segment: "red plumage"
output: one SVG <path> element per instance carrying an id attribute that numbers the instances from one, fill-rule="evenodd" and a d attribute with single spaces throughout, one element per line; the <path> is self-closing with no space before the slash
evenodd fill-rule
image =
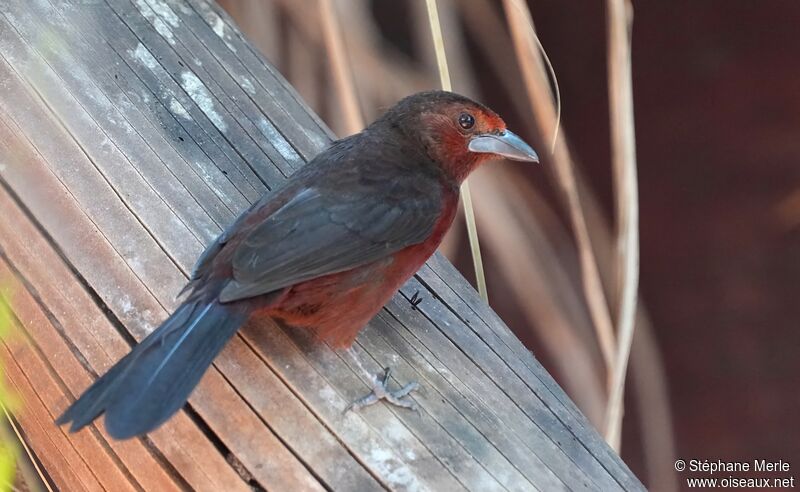
<path id="1" fill-rule="evenodd" d="M 345 348 L 350 346 L 358 333 L 375 315 L 397 291 L 422 265 L 435 251 L 449 228 L 455 215 L 458 199 L 457 192 L 450 192 L 442 205 L 440 216 L 430 236 L 421 243 L 407 247 L 381 260 L 351 270 L 314 279 L 293 286 L 272 305 L 264 310 L 264 314 L 283 321 L 292 326 L 303 327 L 313 330 L 315 334 L 335 347 Z"/>
<path id="2" fill-rule="evenodd" d="M 360 330 L 437 248 L 455 216 L 461 182 L 478 164 L 495 154 L 523 160 L 537 160 L 534 151 L 506 129 L 502 119 L 487 108 L 465 97 L 445 92 L 427 92 L 408 97 L 359 134 L 335 142 L 275 191 L 261 198 L 209 246 L 198 261 L 187 288 L 189 296 L 174 314 L 83 394 L 59 419 L 60 423 L 71 421 L 75 432 L 105 411 L 107 431 L 114 437 L 125 438 L 152 430 L 177 411 L 225 343 L 250 315 L 268 316 L 294 326 L 308 329 L 336 347 L 349 347 Z"/>

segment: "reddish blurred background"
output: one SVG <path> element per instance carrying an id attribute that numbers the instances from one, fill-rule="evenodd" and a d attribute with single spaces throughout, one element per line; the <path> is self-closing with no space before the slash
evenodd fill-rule
<path id="1" fill-rule="evenodd" d="M 672 462 L 665 458 L 742 460 L 783 459 L 800 470 L 800 356 L 798 284 L 800 277 L 800 1 L 684 1 L 634 3 L 633 76 L 641 222 L 641 297 L 649 316 L 667 379 L 657 376 L 661 361 L 645 352 L 630 372 L 642 370 L 642 385 L 628 384 L 622 454 L 635 473 L 655 489 L 671 489 Z M 613 193 L 610 158 L 605 7 L 602 1 L 529 1 L 537 31 L 555 67 L 563 98 L 563 126 L 578 165 L 599 200 L 601 214 L 612 217 Z M 438 86 L 422 0 L 358 1 L 337 3 L 363 110 L 368 120 L 403 94 Z M 550 136 L 536 135 L 499 1 L 440 1 L 455 87 L 487 103 L 546 155 Z M 227 0 L 221 4 L 338 134 L 345 131 L 318 24 L 316 1 L 275 0 L 261 3 Z M 536 304 L 535 291 L 521 292 L 503 267 L 503 254 L 519 254 L 519 245 L 484 240 L 491 304 L 596 423 L 598 419 L 597 397 L 590 388 L 603 380 L 593 369 L 599 361 L 595 346 L 572 358 L 557 324 L 547 324 L 548 313 L 526 311 L 525 298 Z M 558 262 L 573 295 L 580 292 L 579 269 L 567 221 L 545 161 L 537 170 L 502 163 L 506 177 L 526 179 L 521 201 L 477 186 L 475 201 L 479 209 L 491 201 L 511 200 L 512 209 L 531 207 L 554 252 L 536 258 L 546 263 Z M 593 340 L 582 298 L 564 301 L 561 307 L 577 339 L 590 346 Z M 640 391 L 665 382 L 669 399 L 666 416 L 650 424 L 641 414 L 654 402 Z M 469 279 L 474 277 L 465 238 L 454 237 L 444 249 Z M 668 452 L 648 465 L 646 440 L 650 425 L 663 426 L 674 439 L 652 438 Z M 468 11 L 488 5 L 501 23 L 482 27 Z M 500 233 L 478 214 L 481 234 Z M 584 384 L 569 379 L 572 366 Z"/>

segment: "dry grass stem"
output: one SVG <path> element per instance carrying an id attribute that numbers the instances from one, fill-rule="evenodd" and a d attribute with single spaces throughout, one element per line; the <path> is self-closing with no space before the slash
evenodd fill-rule
<path id="1" fill-rule="evenodd" d="M 439 21 L 443 35 L 443 41 L 448 63 L 448 70 L 451 80 L 452 90 L 470 97 L 480 98 L 481 92 L 475 77 L 477 72 L 474 67 L 469 39 L 465 38 L 460 6 L 465 2 L 461 0 L 437 0 L 437 8 Z M 427 6 L 425 2 L 414 1 L 410 2 L 411 16 L 413 27 L 412 39 L 418 62 L 418 67 L 426 73 L 438 72 L 437 60 L 430 28 Z"/>
<path id="2" fill-rule="evenodd" d="M 510 166 L 479 169 L 472 190 L 482 198 L 482 206 L 475 210 L 487 249 L 501 253 L 493 256 L 493 264 L 508 286 L 508 294 L 523 313 L 526 327 L 537 335 L 537 354 L 551 361 L 559 382 L 594 425 L 602 426 L 606 405 L 606 396 L 601 372 L 597 371 L 596 347 L 592 325 L 579 284 L 575 283 L 564 260 L 566 251 L 571 250 L 571 236 L 558 219 L 555 212 L 531 183 L 524 179 Z"/>
<path id="3" fill-rule="evenodd" d="M 561 113 L 562 109 L 561 104 L 561 97 L 559 83 L 555 71 L 547 53 L 539 38 L 534 32 L 533 38 L 540 53 L 545 63 L 545 66 L 552 81 L 555 101 L 555 121 L 551 143 L 551 153 L 555 152 L 556 143 L 558 139 L 561 121 Z"/>
<path id="4" fill-rule="evenodd" d="M 564 137 L 557 139 L 553 154 L 556 176 L 566 203 L 578 247 L 579 260 L 582 272 L 582 284 L 604 362 L 607 376 L 607 385 L 610 390 L 614 359 L 614 341 L 613 324 L 599 272 L 576 182 L 575 171 Z M 534 40 L 536 36 L 534 31 L 533 24 L 527 5 L 519 0 L 504 0 L 504 8 L 516 54 L 523 76 L 534 116 L 541 134 L 545 135 L 554 133 L 556 124 L 556 111 L 540 53 Z"/>
<path id="5" fill-rule="evenodd" d="M 475 272 L 478 291 L 481 298 L 488 304 L 488 294 L 478 234 L 471 193 L 468 181 L 465 180 L 461 187 L 461 195 L 463 202 L 463 206 L 471 255 Z"/>
<path id="6" fill-rule="evenodd" d="M 642 450 L 647 476 L 647 483 L 650 489 L 666 492 L 674 492 L 679 490 L 678 477 L 672 465 L 677 457 L 668 387 L 662 356 L 655 340 L 652 325 L 643 307 L 640 304 L 637 314 L 636 328 L 631 355 L 631 381 L 635 388 L 637 411 L 642 439 Z"/>
<path id="7" fill-rule="evenodd" d="M 452 86 L 447 62 L 443 35 L 440 23 L 436 0 L 426 0 L 426 4 L 431 32 L 439 75 L 442 89 L 448 91 L 452 91 Z"/>
<path id="8" fill-rule="evenodd" d="M 474 266 L 478 290 L 482 299 L 488 303 L 488 295 L 478 235 L 469 183 L 466 179 L 461 186 L 461 190 L 470 248 Z M 443 37 L 436 4 L 436 0 L 426 0 L 430 26 L 434 45 L 442 89 L 450 91 L 452 87 L 447 63 Z"/>
<path id="9" fill-rule="evenodd" d="M 332 0 L 319 0 L 320 14 L 323 29 L 326 48 L 328 52 L 334 77 L 338 98 L 342 105 L 345 118 L 346 130 L 348 134 L 354 134 L 364 128 L 364 122 L 357 96 L 353 76 L 342 36 L 339 20 Z"/>
<path id="10" fill-rule="evenodd" d="M 492 74 L 496 77 L 501 86 L 497 89 L 513 96 L 525 93 L 525 88 L 520 76 L 517 64 L 514 58 L 496 55 L 506 50 L 510 42 L 504 19 L 495 10 L 494 0 L 473 0 L 469 2 L 456 2 L 456 6 L 467 29 L 475 40 L 474 45 L 488 65 Z M 520 111 L 514 104 L 514 110 L 530 131 L 534 132 L 534 125 L 529 111 Z"/>
<path id="11" fill-rule="evenodd" d="M 448 62 L 447 67 L 451 77 L 456 83 L 452 89 L 472 97 L 479 97 L 479 92 L 474 75 L 475 71 L 467 48 L 468 44 L 460 22 L 460 11 L 456 8 L 463 3 L 456 0 L 439 0 L 436 5 Z M 411 2 L 414 28 L 413 37 L 422 70 L 428 73 L 438 73 L 437 55 L 431 33 L 428 8 L 425 2 Z M 438 250 L 452 261 L 456 261 L 458 252 L 462 247 L 466 225 L 465 211 L 463 207 L 459 207 L 451 228 L 445 235 Z M 474 179 L 470 188 L 470 194 L 474 193 Z M 476 195 L 477 201 L 482 201 L 481 195 Z"/>
<path id="12" fill-rule="evenodd" d="M 308 104 L 319 107 L 328 96 L 329 89 L 321 86 L 314 81 L 322 76 L 324 68 L 316 61 L 319 60 L 322 47 L 312 46 L 304 42 L 304 37 L 295 24 L 287 26 L 284 34 L 286 41 L 285 49 L 287 53 L 286 62 L 283 68 L 293 80 L 298 80 L 294 86 Z M 335 125 L 339 128 L 343 125 Z"/>
<path id="13" fill-rule="evenodd" d="M 359 81 L 360 95 L 363 101 L 368 101 L 369 105 L 363 107 L 365 119 L 373 119 L 382 107 L 387 107 L 409 93 L 419 91 L 431 86 L 433 79 L 423 72 L 416 69 L 414 62 L 402 53 L 381 42 L 380 34 L 363 2 L 354 0 L 342 1 L 333 0 L 339 17 L 348 20 L 347 29 L 342 31 L 343 43 L 348 49 L 349 58 L 357 62 L 351 66 L 355 79 Z M 304 35 L 306 44 L 324 47 L 325 41 L 318 20 L 318 0 L 275 0 L 287 17 L 288 22 Z M 299 82 L 292 78 L 293 83 Z"/>
<path id="14" fill-rule="evenodd" d="M 663 360 L 653 333 L 653 328 L 645 307 L 639 297 L 637 310 L 636 327 L 631 352 L 631 377 L 635 388 L 634 397 L 638 412 L 642 446 L 642 452 L 647 468 L 648 478 L 647 483 L 652 490 L 677 491 L 674 468 L 669 466 L 677 457 L 675 445 L 669 390 Z M 601 212 L 601 208 L 582 176 L 578 174 L 578 185 L 585 202 L 590 234 L 596 246 L 598 257 L 603 259 L 600 270 L 606 285 L 614 273 L 610 267 L 614 256 L 614 238 L 607 219 Z"/>
<path id="15" fill-rule="evenodd" d="M 613 173 L 615 190 L 617 234 L 616 243 L 616 259 L 619 299 L 617 315 L 617 347 L 608 408 L 606 414 L 605 433 L 606 441 L 619 452 L 622 420 L 624 412 L 624 388 L 634 329 L 637 299 L 639 267 L 638 198 L 632 89 L 630 31 L 632 8 L 627 0 L 607 0 L 609 94 Z"/>

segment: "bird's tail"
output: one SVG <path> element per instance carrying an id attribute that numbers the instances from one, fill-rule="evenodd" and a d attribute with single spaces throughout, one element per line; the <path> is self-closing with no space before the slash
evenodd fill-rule
<path id="1" fill-rule="evenodd" d="M 71 422 L 70 430 L 74 432 L 89 424 L 104 412 L 107 432 L 114 438 L 123 439 L 143 434 L 156 428 L 181 408 L 216 356 L 247 318 L 247 313 L 240 308 L 215 301 L 209 303 L 197 300 L 184 303 L 159 327 L 85 391 L 56 421 L 59 425 Z"/>

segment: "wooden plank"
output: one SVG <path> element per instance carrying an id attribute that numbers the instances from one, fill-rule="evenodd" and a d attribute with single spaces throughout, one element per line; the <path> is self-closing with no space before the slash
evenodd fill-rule
<path id="1" fill-rule="evenodd" d="M 212 429 L 223 429 L 222 439 L 263 483 L 278 486 L 313 488 L 314 484 L 304 467 L 295 460 L 281 445 L 268 429 L 262 427 L 258 419 L 219 375 L 212 371 L 204 380 L 192 400 L 200 413 Z M 60 234 L 63 229 L 76 236 L 78 251 L 84 255 L 89 254 L 94 258 L 102 258 L 103 268 L 83 270 L 85 280 L 96 286 L 111 273 L 118 272 L 114 277 L 120 278 L 130 296 L 122 299 L 122 314 L 135 301 L 152 305 L 152 313 L 162 317 L 166 315 L 162 307 L 155 303 L 140 283 L 127 279 L 131 272 L 127 267 L 113 267 L 118 262 L 115 252 L 97 236 L 99 231 L 85 230 L 92 225 L 81 219 L 79 212 L 74 212 L 76 205 L 70 202 L 70 197 L 65 197 L 60 206 L 59 220 L 69 219 L 69 227 L 53 227 L 49 232 Z M 26 150 L 22 141 L 10 133 L 0 142 L 11 142 L 10 150 L 4 151 L 5 155 L 22 156 L 27 154 L 32 157 L 10 164 L 3 176 L 16 185 L 23 182 L 33 183 L 31 191 L 47 196 L 46 200 L 32 194 L 26 195 L 27 203 L 32 205 L 47 219 L 49 207 L 60 197 L 56 185 L 49 186 L 44 166 L 33 149 Z M 195 453 L 195 464 L 188 462 L 187 470 L 196 474 L 196 465 L 204 461 L 196 457 L 204 450 L 191 447 L 193 440 L 185 438 L 184 448 Z M 118 349 L 111 360 L 115 360 L 125 354 L 129 348 L 126 343 L 122 349 Z M 108 349 L 108 333 L 93 336 L 103 340 L 103 348 Z M 110 360 L 94 369 L 100 374 L 110 366 Z M 79 245 L 98 245 L 89 251 L 84 251 Z M 114 331 L 113 324 L 108 323 L 100 329 Z M 131 325 L 140 324 L 141 319 L 133 318 Z M 0 135 L 9 126 L 0 124 Z M 229 418 L 229 414 L 238 416 L 235 421 Z M 170 442 L 167 432 L 164 436 L 166 442 Z M 42 284 L 48 282 L 46 277 L 41 279 Z M 120 301 L 115 298 L 114 305 L 118 306 Z"/>
<path id="2" fill-rule="evenodd" d="M 177 265 L 157 244 L 151 233 L 128 208 L 120 195 L 94 166 L 80 146 L 52 115 L 48 114 L 43 101 L 30 94 L 21 83 L 16 73 L 4 60 L 0 60 L 0 77 L 7 81 L 0 89 L 0 107 L 12 120 L 24 136 L 36 135 L 40 131 L 49 138 L 35 140 L 35 150 L 43 159 L 44 168 L 27 169 L 23 166 L 11 166 L 8 170 L 9 180 L 23 173 L 46 175 L 49 182 L 58 182 L 74 200 L 79 203 L 82 217 L 75 220 L 90 222 L 103 237 L 114 239 L 111 243 L 116 254 L 122 257 L 136 278 L 146 282 L 150 289 L 162 299 L 169 299 L 179 290 L 183 282 L 183 278 Z M 58 223 L 60 219 L 48 213 L 47 196 L 42 195 L 43 202 L 35 204 L 37 208 L 36 216 L 43 216 L 48 230 L 64 232 Z M 148 317 L 140 320 L 150 329 L 154 320 L 151 309 Z M 0 48 L 3 44 L 2 39 L 3 33 L 8 32 L 0 23 Z M 199 249 L 199 243 L 193 237 L 189 242 Z M 80 244 L 81 238 L 74 236 L 73 240 Z M 111 284 L 108 289 L 113 290 L 116 286 Z M 12 59 L 21 66 L 20 60 Z"/>
<path id="3" fill-rule="evenodd" d="M 312 353 L 304 352 L 282 331 L 269 321 L 261 320 L 249 323 L 244 329 L 246 338 L 262 355 L 266 363 L 276 370 L 280 368 L 282 377 L 291 390 L 300 395 L 326 427 L 333 428 L 341 441 L 351 452 L 356 453 L 372 473 L 382 478 L 389 488 L 405 490 L 459 490 L 463 488 L 449 472 L 433 465 L 439 460 L 431 454 L 418 439 L 408 435 L 402 423 L 395 422 L 384 427 L 370 425 L 364 413 L 344 412 L 349 403 L 362 394 L 364 386 L 353 388 L 348 386 L 354 375 L 347 366 L 341 365 L 346 369 L 332 368 L 330 373 L 318 365 L 323 357 L 337 357 L 332 351 L 323 346 L 317 346 Z M 399 433 L 408 438 L 397 447 L 395 439 Z M 344 388 L 348 393 L 342 394 Z"/>
<path id="4" fill-rule="evenodd" d="M 54 32 L 84 47 L 78 53 L 85 65 L 93 59 L 117 60 L 104 66 L 108 77 L 113 77 L 114 84 L 105 86 L 104 92 L 114 95 L 119 89 L 175 146 L 175 150 L 198 168 L 198 174 L 208 178 L 208 183 L 222 199 L 237 198 L 236 203 L 231 209 L 237 212 L 246 207 L 235 195 L 242 194 L 249 201 L 255 200 L 264 189 L 264 185 L 237 153 L 233 152 L 228 146 L 223 147 L 216 136 L 217 130 L 168 73 L 156 61 L 146 46 L 137 44 L 131 49 L 118 53 L 104 35 L 113 37 L 114 31 L 109 29 L 107 34 L 97 28 L 101 20 L 94 5 L 73 5 L 61 1 L 54 6 L 42 6 L 33 12 L 44 13 L 55 20 L 47 27 Z M 97 73 L 93 72 L 93 77 L 100 78 Z"/>
<path id="5" fill-rule="evenodd" d="M 365 365 L 372 370 L 381 369 L 377 361 L 391 361 L 394 379 L 398 381 L 417 381 L 424 390 L 414 397 L 426 419 L 418 423 L 414 422 L 414 415 L 397 411 L 397 415 L 408 426 L 423 435 L 426 443 L 433 448 L 437 455 L 450 455 L 449 461 L 458 464 L 458 472 L 467 483 L 486 483 L 484 474 L 470 475 L 471 464 L 458 454 L 464 453 L 507 490 L 525 490 L 538 485 L 540 489 L 549 479 L 557 489 L 564 485 L 536 460 L 534 455 L 507 457 L 503 441 L 496 439 L 496 434 L 506 434 L 504 426 L 471 420 L 470 413 L 464 406 L 475 408 L 466 401 L 460 406 L 455 405 L 450 397 L 451 388 L 442 386 L 437 378 L 429 379 L 427 375 L 437 370 L 424 359 L 404 350 L 408 346 L 392 347 L 381 334 L 391 329 L 384 313 L 375 321 L 376 329 L 365 332 L 358 342 L 358 351 L 368 358 Z M 519 469 L 526 462 L 535 469 L 542 470 L 536 485 Z M 503 436 L 508 442 L 512 442 L 511 436 Z M 441 433 L 446 434 L 450 439 L 439 437 Z"/>
<path id="6" fill-rule="evenodd" d="M 48 306 L 49 316 L 59 322 L 58 330 L 51 326 L 46 331 L 42 323 L 32 323 L 28 330 L 32 339 L 49 358 L 58 362 L 58 373 L 69 392 L 62 393 L 57 415 L 66 407 L 72 396 L 77 394 L 88 385 L 93 377 L 109 368 L 115 360 L 127 353 L 129 346 L 116 330 L 79 281 L 6 193 L 0 188 L 0 207 L 5 213 L 0 219 L 0 249 L 17 270 L 35 290 L 39 301 Z M 211 444 L 184 414 L 179 414 L 160 430 L 150 436 L 156 450 L 170 460 L 170 464 L 195 490 L 218 490 L 223 486 L 229 490 L 248 490 L 240 478 Z M 116 441 L 107 438 L 104 431 L 100 429 L 103 438 L 147 490 L 168 490 L 164 476 L 171 474 L 142 440 Z M 16 311 L 19 302 L 15 295 L 13 305 Z M 85 368 L 82 362 L 92 368 L 91 372 Z"/>
<path id="7" fill-rule="evenodd" d="M 626 490 L 632 490 L 641 485 L 628 471 L 615 452 L 604 443 L 598 446 L 587 446 L 597 435 L 596 431 L 550 375 L 545 371 L 532 354 L 508 329 L 495 312 L 482 302 L 476 292 L 457 270 L 438 252 L 415 277 L 442 298 L 446 306 L 455 314 L 489 346 L 500 354 L 501 358 L 509 364 L 512 369 L 555 415 L 562 424 L 574 434 L 576 440 L 612 474 Z"/>
<path id="8" fill-rule="evenodd" d="M 80 11 L 81 17 L 78 21 L 95 27 L 105 26 L 99 33 L 116 54 L 115 56 L 124 60 L 146 84 L 150 92 L 173 108 L 172 99 L 176 100 L 185 111 L 188 117 L 177 111 L 182 126 L 191 118 L 204 133 L 194 138 L 209 138 L 246 177 L 252 186 L 258 189 L 263 187 L 266 179 L 273 180 L 283 175 L 272 166 L 256 170 L 255 164 L 265 155 L 251 142 L 241 149 L 231 145 L 228 139 L 241 135 L 240 127 L 233 117 L 220 111 L 220 103 L 209 91 L 207 86 L 193 71 L 204 62 L 195 57 L 179 62 L 172 57 L 166 61 L 175 63 L 167 66 L 161 64 L 162 53 L 155 52 L 158 58 L 149 49 L 108 5 L 97 4 Z"/>
<path id="9" fill-rule="evenodd" d="M 63 354 L 48 352 L 47 359 L 33 344 L 29 337 L 29 330 L 46 330 L 50 322 L 36 304 L 31 295 L 14 276 L 5 260 L 0 257 L 0 277 L 5 280 L 0 292 L 6 303 L 13 301 L 14 313 L 18 323 L 15 331 L 17 338 L 6 345 L 12 357 L 39 398 L 46 411 L 45 418 L 49 420 L 54 419 L 64 408 L 63 390 L 48 360 L 61 362 L 58 356 Z M 70 436 L 65 438 L 85 463 L 90 464 L 92 473 L 103 489 L 109 490 L 132 491 L 137 489 L 128 477 L 125 469 L 117 466 L 116 457 L 107 447 L 102 439 L 94 433 L 83 433 L 79 436 Z M 165 490 L 170 490 L 168 486 L 171 481 L 165 480 L 162 484 Z M 55 330 L 49 325 L 51 335 Z M 173 486 L 171 490 L 178 490 Z"/>
<path id="10" fill-rule="evenodd" d="M 524 445 L 544 461 L 559 477 L 569 477 L 570 483 L 583 481 L 587 484 L 597 480 L 597 486 L 603 489 L 616 485 L 612 477 L 605 472 L 594 474 L 590 472 L 592 466 L 598 465 L 594 459 L 586 459 L 584 447 L 575 444 L 573 437 L 566 428 L 554 425 L 554 416 L 548 409 L 531 398 L 518 399 L 511 396 L 530 390 L 509 372 L 503 360 L 490 350 L 478 350 L 484 343 L 455 319 L 451 312 L 441 303 L 427 303 L 423 301 L 413 312 L 410 302 L 396 302 L 399 313 L 415 320 L 413 333 L 407 327 L 402 334 L 408 341 L 413 337 L 436 354 L 440 361 L 463 386 L 466 398 L 482 400 L 488 409 L 493 410 L 515 435 L 525 435 Z M 414 278 L 400 290 L 410 299 L 414 292 L 421 291 L 426 298 L 434 295 Z M 419 326 L 428 323 L 435 325 L 439 329 L 419 330 Z"/>
<path id="11" fill-rule="evenodd" d="M 321 423 L 302 401 L 297 398 L 284 383 L 246 344 L 235 342 L 226 349 L 229 356 L 220 360 L 218 365 L 223 372 L 233 380 L 240 381 L 236 388 L 259 415 L 274 431 L 278 437 L 314 471 L 327 486 L 335 490 L 371 490 L 381 488 L 380 482 L 363 468 L 359 462 L 345 449 L 340 446 L 337 436 Z"/>
<path id="12" fill-rule="evenodd" d="M 224 460 L 232 460 L 247 480 L 269 489 L 538 490 L 580 489 L 641 490 L 640 485 L 531 355 L 449 265 L 434 257 L 358 338 L 361 365 L 295 331 L 280 329 L 267 321 L 251 321 L 225 349 L 189 401 L 191 408 L 145 439 L 122 443 L 110 442 L 96 429 L 81 442 L 43 440 L 56 404 L 52 394 L 75 394 L 127 351 L 129 336 L 139 341 L 175 307 L 175 296 L 200 247 L 263 191 L 277 185 L 326 145 L 332 135 L 280 75 L 258 55 L 219 8 L 202 0 L 94 0 L 89 2 L 37 1 L 0 3 L 0 176 L 13 194 L 0 191 L 0 206 L 7 204 L 16 215 L 0 222 L 0 236 L 23 223 L 24 236 L 0 239 L 11 267 L 36 291 L 25 313 L 38 313 L 26 327 L 39 355 L 17 366 L 22 377 L 34 367 L 53 367 L 46 381 L 30 387 L 31 395 L 50 403 L 30 423 L 43 453 L 55 453 L 48 466 L 93 455 L 120 469 L 102 477 L 135 477 L 141 487 L 154 490 L 165 476 L 178 486 L 206 489 L 249 486 Z M 359 365 L 373 372 L 390 362 L 397 380 L 419 379 L 426 390 L 414 396 L 420 413 L 381 406 L 344 414 L 345 405 L 367 390 L 368 382 Z M 139 477 L 147 463 L 163 470 L 149 482 Z M 408 298 L 418 289 L 426 299 L 414 310 Z M 44 261 L 25 251 L 25 242 L 35 243 Z M 94 475 L 64 476 L 80 486 Z"/>
<path id="13" fill-rule="evenodd" d="M 181 128 L 167 106 L 157 103 L 148 104 L 135 91 L 131 91 L 127 80 L 137 79 L 135 74 L 125 65 L 117 64 L 110 67 L 99 67 L 103 71 L 95 71 L 91 76 L 79 69 L 72 72 L 72 77 L 78 79 L 78 83 L 94 83 L 101 90 L 101 94 L 95 94 L 99 102 L 88 106 L 100 109 L 95 116 L 96 120 L 104 118 L 125 128 L 124 138 L 139 140 L 133 145 L 145 145 L 161 149 L 160 155 L 152 154 L 162 159 L 160 164 L 191 191 L 194 202 L 202 202 L 217 226 L 227 223 L 233 218 L 233 214 L 247 206 L 247 200 L 223 173 Z M 109 57 L 110 48 L 98 38 L 92 40 L 91 33 L 79 32 L 77 26 L 50 12 L 46 18 L 36 14 L 46 14 L 34 4 L 22 12 L 14 11 L 16 15 L 33 15 L 32 23 L 37 30 L 47 32 L 52 36 L 69 37 L 74 40 L 73 49 L 53 53 L 48 58 L 53 65 L 65 63 L 72 67 L 81 67 L 77 60 L 85 64 L 97 59 Z M 141 106 L 148 106 L 152 111 L 141 111 Z M 251 199 L 257 196 L 255 190 L 249 189 L 252 193 Z M 171 123 L 168 132 L 162 129 Z M 189 203 L 190 208 L 197 205 Z M 188 221 L 193 219 L 189 213 Z"/>
<path id="14" fill-rule="evenodd" d="M 210 52 L 240 84 L 246 86 L 246 81 L 252 82 L 255 90 L 249 94 L 264 116 L 268 118 L 279 133 L 270 139 L 282 139 L 295 148 L 305 160 L 309 160 L 325 147 L 334 135 L 305 104 L 291 85 L 247 42 L 226 13 L 216 5 L 202 0 L 189 0 L 188 3 L 206 25 L 200 24 L 188 9 L 178 8 L 179 15 L 185 15 L 184 20 L 209 49 Z M 275 145 L 281 146 L 282 142 L 278 140 Z"/>
<path id="15" fill-rule="evenodd" d="M 15 357 L 6 342 L 1 342 L 0 347 L 0 355 L 6 363 L 4 367 L 13 388 L 22 400 L 24 407 L 18 418 L 21 425 L 34 448 L 41 457 L 41 461 L 57 484 L 65 490 L 87 490 L 102 491 L 103 489 L 84 459 L 79 455 L 68 440 L 62 433 L 52 433 L 52 416 L 39 398 L 35 390 L 17 363 Z"/>
<path id="16" fill-rule="evenodd" d="M 223 436 L 223 440 L 237 452 L 237 457 L 245 463 L 254 475 L 261 477 L 265 483 L 294 487 L 301 485 L 306 488 L 314 487 L 305 468 L 286 452 L 278 440 L 270 434 L 268 429 L 263 429 L 259 440 L 251 439 L 247 429 L 255 427 L 260 428 L 261 424 L 252 412 L 240 410 L 242 403 L 231 403 L 240 400 L 236 392 L 226 387 L 226 382 L 217 376 L 211 375 L 205 379 L 214 378 L 215 384 L 202 384 L 192 400 L 222 402 L 213 407 L 202 406 L 201 414 L 206 418 L 209 425 Z M 8 178 L 13 181 L 17 178 L 18 174 L 34 172 L 38 166 L 20 165 L 9 169 Z M 341 475 L 341 464 L 333 461 L 326 469 L 336 471 L 340 478 L 348 478 Z M 43 183 L 48 181 L 42 175 L 28 181 L 38 181 L 37 187 L 41 192 Z M 153 311 L 166 315 L 162 308 L 153 306 Z M 130 310 L 124 306 L 133 301 L 123 300 L 122 311 Z M 129 282 L 127 292 L 137 289 L 135 285 Z M 357 480 L 364 477 L 360 473 L 354 473 L 352 478 Z M 17 155 L 21 153 L 19 148 L 12 153 Z M 231 419 L 229 415 L 235 415 L 239 420 Z M 249 376 L 245 375 L 247 383 L 251 380 Z M 46 209 L 42 208 L 41 213 L 46 215 Z M 105 274 L 98 270 L 97 275 Z M 340 457 L 349 455 L 339 453 Z M 271 460 L 265 461 L 268 456 Z M 222 360 L 226 357 L 223 353 Z"/>
<path id="17" fill-rule="evenodd" d="M 245 155 L 246 160 L 268 159 L 287 177 L 305 162 L 286 139 L 278 146 L 274 137 L 277 130 L 276 123 L 268 120 L 252 101 L 248 90 L 253 82 L 243 75 L 237 80 L 226 70 L 207 45 L 209 38 L 201 39 L 189 26 L 202 22 L 197 15 L 182 13 L 179 8 L 173 11 L 168 5 L 153 2 L 159 7 L 155 10 L 144 1 L 135 5 L 142 16 L 130 16 L 123 18 L 125 24 L 143 44 L 166 56 L 158 60 L 160 64 L 173 73 L 180 73 L 181 82 L 197 78 L 203 81 L 211 95 L 230 112 L 231 118 L 236 125 L 236 133 L 230 134 L 234 129 L 229 127 L 226 133 L 229 139 L 235 140 L 238 147 L 251 148 L 256 159 L 249 158 L 249 153 Z M 193 68 L 197 75 L 181 69 L 180 60 L 195 57 L 205 52 L 202 64 Z M 129 0 L 109 0 L 109 4 L 118 15 L 129 9 Z M 263 176 L 266 182 L 274 182 L 277 175 Z M 168 26 L 159 30 L 157 26 Z M 167 49 L 167 44 L 171 46 L 172 50 Z M 187 86 L 182 82 L 185 91 Z"/>
<path id="18" fill-rule="evenodd" d="M 31 46 L 37 46 L 37 50 L 49 50 L 53 53 L 64 53 L 45 41 L 43 32 L 35 29 L 32 23 L 25 23 L 12 14 L 17 21 L 16 26 L 0 21 L 0 55 L 14 63 L 14 68 L 24 80 L 36 80 L 36 90 L 57 125 L 69 125 L 68 134 L 75 146 L 75 153 L 84 154 L 86 158 L 74 161 L 81 165 L 73 175 L 96 176 L 90 185 L 112 190 L 149 234 L 158 240 L 171 259 L 178 264 L 189 264 L 201 253 L 203 244 L 194 232 L 208 228 L 206 221 L 200 221 L 201 209 L 192 207 L 185 201 L 170 206 L 163 197 L 174 197 L 178 184 L 155 159 L 147 160 L 141 140 L 129 144 L 140 143 L 139 148 L 124 148 L 120 141 L 127 138 L 129 125 L 120 121 L 117 129 L 113 123 L 117 121 L 108 101 L 104 99 L 89 78 L 88 83 L 74 84 L 73 76 L 80 73 L 70 64 L 65 64 L 60 71 L 35 53 Z M 181 218 L 184 208 L 196 219 L 187 224 Z M 94 119 L 94 112 L 111 112 L 99 121 Z M 210 229 L 203 236 L 211 238 L 216 230 Z M 166 189 L 156 191 L 153 186 L 161 188 L 163 183 L 167 183 Z M 136 156 L 136 166 L 128 159 Z M 100 107 L 86 109 L 92 103 Z M 147 179 L 148 171 L 156 175 Z M 115 193 L 124 188 L 125 192 Z"/>

